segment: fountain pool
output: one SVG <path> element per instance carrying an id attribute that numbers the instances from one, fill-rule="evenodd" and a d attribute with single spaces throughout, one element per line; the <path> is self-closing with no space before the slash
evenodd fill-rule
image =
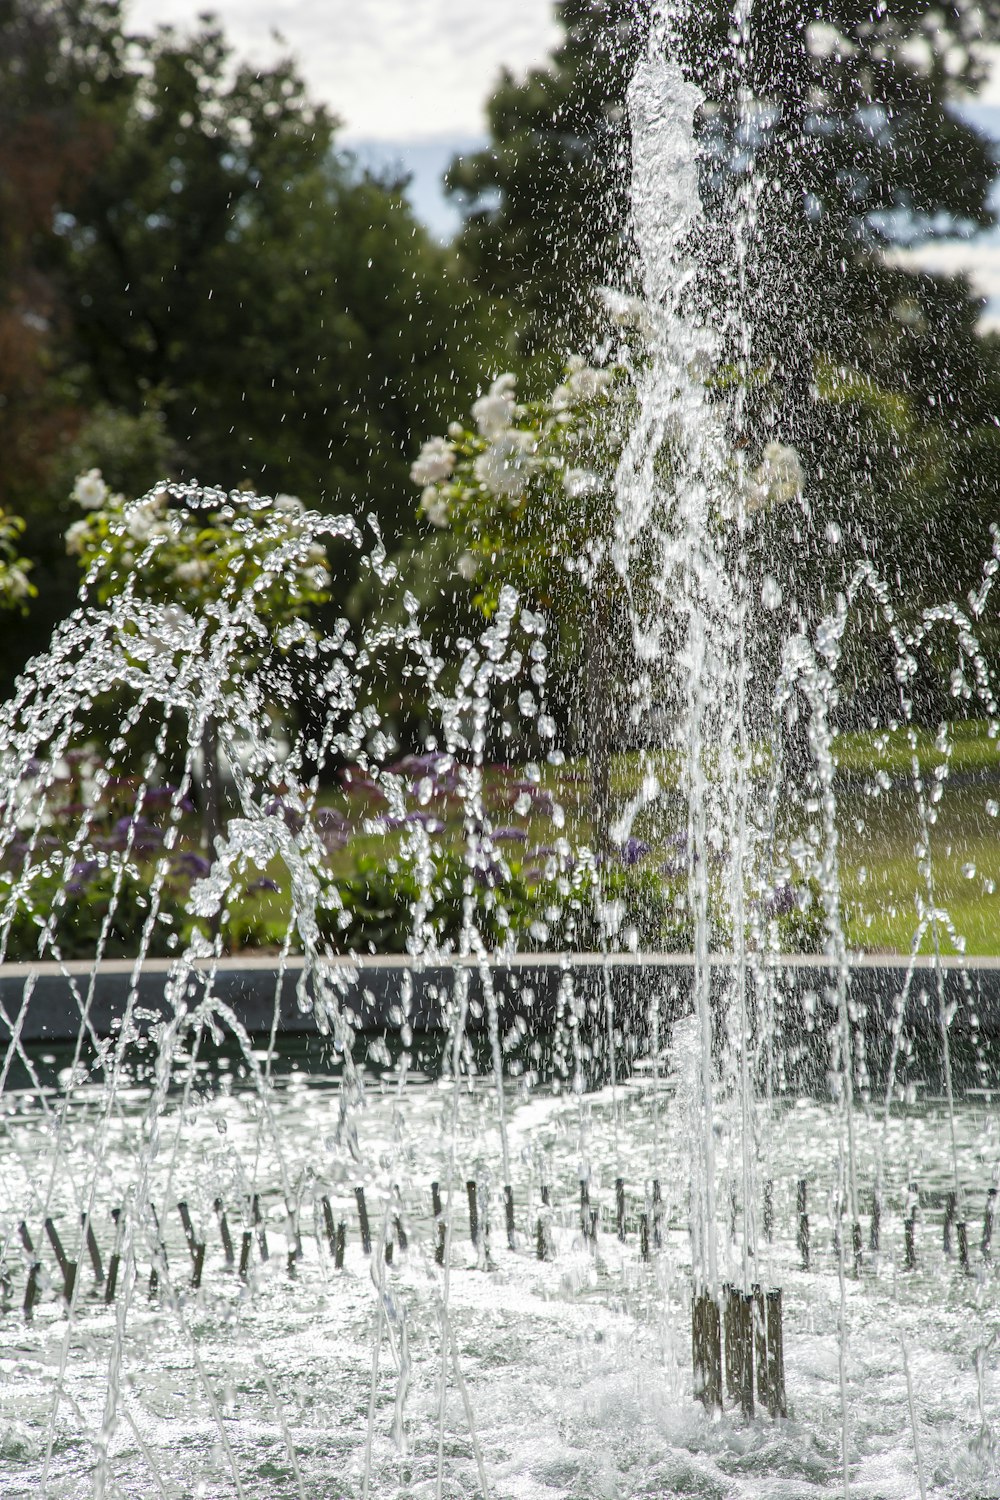
<path id="1" fill-rule="evenodd" d="M 690 1126 L 683 1074 L 655 1081 L 648 1066 L 624 1084 L 587 1091 L 512 1090 L 506 1124 L 517 1222 L 513 1249 L 507 1245 L 496 1093 L 488 1076 L 462 1087 L 452 1134 L 455 1089 L 438 1078 L 439 1056 L 365 1066 L 368 1106 L 356 1120 L 356 1167 L 344 1170 L 337 1137 L 341 1078 L 319 1038 L 254 1049 L 253 1060 L 272 1069 L 266 1129 L 244 1051 L 230 1042 L 176 1060 L 173 1084 L 154 1121 L 148 1111 L 152 1053 L 120 1090 L 93 1211 L 105 1272 L 113 1241 L 112 1211 L 129 1201 L 137 1140 L 156 1128 L 161 1142 L 148 1185 L 164 1249 L 136 1238 L 134 1281 L 109 1305 L 85 1253 L 69 1321 L 52 1250 L 42 1249 L 49 1283 L 29 1324 L 7 1312 L 0 1379 L 0 1491 L 7 1496 L 92 1494 L 111 1366 L 120 1382 L 117 1426 L 106 1451 L 108 1495 L 430 1496 L 463 1496 L 530 1497 L 840 1495 L 840 1359 L 846 1361 L 853 1494 L 877 1497 L 931 1496 L 1000 1494 L 995 1434 L 1000 1382 L 997 1271 L 981 1251 L 981 1218 L 974 1227 L 970 1274 L 942 1249 L 942 1220 L 952 1176 L 944 1100 L 899 1105 L 859 1143 L 867 1251 L 871 1194 L 880 1180 L 881 1245 L 840 1306 L 835 1248 L 838 1114 L 827 1101 L 781 1100 L 767 1119 L 766 1169 L 773 1184 L 771 1234 L 758 1242 L 758 1276 L 784 1288 L 787 1420 L 709 1414 L 691 1398 L 691 1259 L 685 1135 Z M 92 1142 L 107 1103 L 103 1087 L 79 1087 L 56 1135 L 72 1051 L 36 1053 L 40 1087 L 6 1094 L 0 1168 L 5 1200 L 31 1203 L 52 1173 L 59 1184 L 48 1207 L 64 1227 L 77 1213 L 73 1187 L 92 1174 Z M 957 1110 L 960 1169 L 970 1202 L 982 1210 L 1000 1146 L 991 1102 L 975 1096 Z M 453 1203 L 441 1206 L 450 1227 L 448 1312 L 456 1346 L 446 1402 L 441 1408 L 441 1286 L 431 1182 L 447 1182 L 452 1143 L 458 1164 Z M 245 1228 L 255 1234 L 246 1273 L 227 1261 L 214 1200 L 223 1195 L 237 1262 Z M 199 1291 L 176 1202 L 182 1200 L 207 1247 Z M 660 1181 L 660 1244 L 642 1259 L 639 1214 L 653 1215 L 652 1180 Z M 797 1197 L 799 1179 L 809 1183 L 811 1269 L 801 1269 Z M 905 1269 L 908 1184 L 919 1179 L 914 1269 Z M 581 1169 L 600 1220 L 595 1240 L 580 1232 Z M 246 1206 L 252 1161 L 267 1241 L 267 1261 Z M 322 1200 L 347 1227 L 342 1268 L 336 1268 Z M 720 1236 L 724 1270 L 738 1276 L 744 1212 L 738 1204 L 737 1240 Z M 362 1252 L 355 1189 L 364 1186 L 373 1253 Z M 471 1244 L 466 1180 L 477 1181 L 480 1245 Z M 625 1179 L 625 1241 L 617 1238 L 617 1179 Z M 157 1264 L 162 1281 L 150 1298 L 149 1270 Z M 537 1259 L 540 1220 L 549 1259 Z"/>

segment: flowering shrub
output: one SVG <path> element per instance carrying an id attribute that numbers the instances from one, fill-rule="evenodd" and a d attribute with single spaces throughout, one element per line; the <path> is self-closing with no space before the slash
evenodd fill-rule
<path id="1" fill-rule="evenodd" d="M 0 507 L 0 609 L 9 608 L 25 609 L 29 599 L 35 596 L 37 592 L 29 577 L 31 564 L 18 555 L 17 543 L 24 530 L 24 523 L 21 518 L 8 513 Z"/>
<path id="2" fill-rule="evenodd" d="M 554 606 L 590 580 L 601 559 L 613 511 L 611 496 L 615 471 L 627 428 L 632 386 L 624 365 L 595 368 L 575 357 L 568 362 L 564 380 L 544 400 L 518 402 L 514 375 L 501 374 L 472 406 L 470 427 L 453 421 L 446 436 L 427 440 L 411 469 L 411 479 L 421 487 L 420 514 L 431 527 L 451 530 L 459 545 L 455 570 L 465 579 L 478 582 L 477 604 L 490 614 L 503 581 L 515 578 L 543 606 Z"/>
<path id="3" fill-rule="evenodd" d="M 303 523 L 304 509 L 300 500 L 287 494 L 264 498 L 253 493 L 161 484 L 135 502 L 111 491 L 98 469 L 79 475 L 70 494 L 85 514 L 66 530 L 66 551 L 78 558 L 85 575 L 85 589 L 93 591 L 101 602 L 128 589 L 143 597 L 199 613 L 250 591 L 257 596 L 256 613 L 277 630 L 329 599 L 329 566 L 325 548 L 311 538 Z"/>
<path id="4" fill-rule="evenodd" d="M 472 426 L 453 421 L 446 436 L 428 439 L 411 467 L 411 480 L 421 487 L 419 514 L 433 528 L 450 530 L 463 550 L 457 555 L 456 572 L 481 584 L 476 601 L 489 613 L 503 578 L 534 590 L 538 603 L 553 606 L 578 584 L 592 588 L 602 571 L 615 512 L 613 495 L 616 470 L 633 415 L 634 384 L 628 363 L 592 367 L 579 357 L 569 359 L 563 379 L 546 399 L 518 403 L 514 375 L 500 374 L 471 408 Z M 757 467 L 743 476 L 743 506 L 748 515 L 801 497 L 805 482 L 796 449 L 772 440 L 764 449 Z M 617 311 L 641 329 L 641 313 L 632 307 Z M 661 456 L 669 464 L 669 443 Z M 741 470 L 733 464 L 734 485 Z"/>

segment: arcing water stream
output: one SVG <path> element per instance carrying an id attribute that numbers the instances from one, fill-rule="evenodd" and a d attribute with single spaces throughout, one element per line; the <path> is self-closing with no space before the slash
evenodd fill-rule
<path id="1" fill-rule="evenodd" d="M 551 898 L 534 938 L 581 931 L 595 909 L 605 948 L 632 946 L 591 851 L 575 845 L 548 781 L 565 762 L 545 700 L 545 622 L 507 589 L 479 639 L 460 641 L 454 674 L 421 635 L 416 606 L 376 545 L 369 563 L 404 623 L 321 637 L 289 626 L 272 657 L 251 595 L 233 592 L 201 620 L 124 595 L 71 617 L 2 712 L 4 897 L 0 957 L 34 911 L 39 956 L 65 964 L 58 916 L 86 871 L 99 870 L 110 891 L 87 982 L 74 978 L 79 1035 L 66 1054 L 26 1044 L 19 1032 L 35 980 L 5 1021 L 0 1182 L 4 1266 L 0 1489 L 4 1495 L 639 1496 L 998 1495 L 994 1429 L 1000 1352 L 991 1217 L 1000 1151 L 987 1052 L 972 1058 L 978 1092 L 962 1093 L 950 1059 L 956 1012 L 936 974 L 933 1098 L 916 1101 L 911 1013 L 928 1003 L 913 969 L 900 993 L 888 1060 L 869 1059 L 842 923 L 832 729 L 840 645 L 849 612 L 872 598 L 895 655 L 900 724 L 913 728 L 907 683 L 935 631 L 951 632 L 987 720 L 997 721 L 991 674 L 975 640 L 997 565 L 967 609 L 941 608 L 904 631 L 883 583 L 865 566 L 818 629 L 789 636 L 772 685 L 755 627 L 770 583 L 751 577 L 741 536 L 763 490 L 794 504 L 802 483 L 789 449 L 768 450 L 751 474 L 729 434 L 740 426 L 740 381 L 724 401 L 708 381 L 720 348 L 713 327 L 740 328 L 750 293 L 736 273 L 729 308 L 699 301 L 697 95 L 670 57 L 674 20 L 662 13 L 632 84 L 634 223 L 647 345 L 635 371 L 636 418 L 619 464 L 611 560 L 633 624 L 635 718 L 670 703 L 687 821 L 676 830 L 661 748 L 641 755 L 636 795 L 615 831 L 624 849 L 635 831 L 682 858 L 693 951 L 690 996 L 652 989 L 639 1024 L 564 978 L 555 1014 L 533 1032 L 509 1023 L 491 983 L 506 844 L 486 792 L 486 758 L 520 703 L 529 755 L 522 795 L 552 832 L 540 855 Z M 412 1036 L 404 981 L 393 1044 L 354 1035 L 332 949 L 348 915 L 332 907 L 317 777 L 334 760 L 357 765 L 385 802 L 372 833 L 392 830 L 415 889 L 409 947 L 414 964 L 458 954 L 439 1046 Z M 304 955 L 299 1003 L 317 1014 L 322 1035 L 310 1045 L 250 1037 L 213 987 L 235 892 L 281 866 L 292 900 L 275 986 L 292 951 Z M 696 1403 L 691 1354 L 691 1293 L 719 1301 L 725 1285 L 783 1290 L 786 1417 Z M 180 831 L 210 722 L 231 770 L 236 813 L 176 902 Z M 796 994 L 773 963 L 793 867 L 814 890 L 824 962 L 814 988 Z M 372 686 L 390 655 L 420 679 L 435 722 L 421 757 L 399 761 Z M 95 1036 L 89 1010 L 122 919 L 136 935 L 134 982 L 116 1034 Z M 269 714 L 265 667 L 272 696 L 301 669 L 323 683 L 324 722 L 289 748 L 278 743 Z M 913 743 L 923 893 L 914 948 L 946 924 L 934 892 L 935 792 L 924 787 Z M 443 927 L 446 859 L 427 802 L 451 796 L 465 825 L 458 934 Z M 118 725 L 52 834 L 59 790 L 111 684 Z M 137 1011 L 140 967 L 152 950 L 172 954 L 171 1018 L 147 1039 Z M 354 523 L 303 517 L 297 549 L 330 535 L 359 545 Z M 104 798 L 121 783 L 132 801 L 114 839 L 97 820 Z M 223 502 L 198 491 L 170 491 L 163 512 Z M 752 188 L 736 220 L 734 266 L 754 225 Z M 795 1086 L 807 1051 L 823 1085 L 811 1093 Z M 795 712 L 806 719 L 806 770 L 794 756 Z M 158 787 L 161 765 L 180 746 L 176 785 Z M 753 46 L 748 9 L 739 9 L 736 52 Z M 789 800 L 802 814 L 794 840 L 781 826 Z M 189 943 L 177 935 L 186 914 L 202 919 Z"/>

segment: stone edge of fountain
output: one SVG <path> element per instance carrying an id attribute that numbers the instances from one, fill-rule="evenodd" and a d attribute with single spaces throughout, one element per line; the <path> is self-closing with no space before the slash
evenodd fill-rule
<path id="1" fill-rule="evenodd" d="M 467 972 L 472 1028 L 481 1023 L 486 1010 L 484 977 L 495 993 L 502 1027 L 521 1017 L 543 1027 L 558 1014 L 560 988 L 568 979 L 594 1012 L 611 998 L 623 1026 L 640 1031 L 656 985 L 661 997 L 661 1016 L 668 1023 L 684 1013 L 695 960 L 692 954 L 516 954 L 487 962 L 457 957 L 420 961 L 404 955 L 344 958 L 331 963 L 342 1004 L 357 1031 L 365 1033 L 398 1031 L 405 1016 L 414 1034 L 439 1032 L 445 1024 L 445 1005 L 458 973 Z M 87 960 L 0 965 L 0 1044 L 6 1045 L 14 1028 L 24 1043 L 74 1041 L 85 1004 L 90 1030 L 99 1038 L 116 1034 L 133 988 L 133 1028 L 142 1034 L 173 1012 L 164 992 L 175 960 L 148 960 L 136 977 L 134 961 L 123 958 L 94 965 Z M 313 1011 L 301 1009 L 297 991 L 303 967 L 301 958 L 281 964 L 272 955 L 253 955 L 199 965 L 189 971 L 189 993 L 194 1001 L 203 993 L 202 975 L 214 970 L 213 991 L 251 1035 L 270 1033 L 277 1014 L 277 1030 L 286 1034 L 314 1034 L 320 1029 Z M 851 958 L 852 995 L 883 1031 L 912 972 L 907 1016 L 919 1030 L 938 1026 L 937 983 L 933 959 L 859 953 Z M 966 1009 L 974 1009 L 980 1033 L 1000 1033 L 1000 956 L 939 960 L 946 1000 Z M 780 975 L 785 994 L 802 1001 L 833 976 L 834 965 L 823 955 L 769 955 L 758 970 Z M 714 978 L 721 983 L 735 960 L 721 953 L 710 960 Z"/>

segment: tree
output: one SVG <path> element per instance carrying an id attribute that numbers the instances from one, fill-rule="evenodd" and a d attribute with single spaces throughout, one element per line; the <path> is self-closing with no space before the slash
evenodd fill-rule
<path id="1" fill-rule="evenodd" d="M 53 260 L 75 314 L 72 347 L 79 362 L 81 396 L 128 410 L 155 400 L 181 453 L 180 473 L 232 486 L 248 477 L 269 487 L 294 490 L 325 506 L 348 502 L 374 508 L 390 532 L 406 515 L 399 498 L 410 431 L 437 416 L 471 362 L 456 327 L 476 345 L 476 323 L 446 254 L 431 243 L 403 201 L 400 185 L 358 176 L 348 158 L 334 154 L 334 118 L 309 100 L 302 80 L 288 60 L 266 70 L 236 65 L 221 30 L 208 26 L 188 40 L 165 28 L 141 43 L 112 151 L 60 227 Z"/>
<path id="2" fill-rule="evenodd" d="M 765 633 L 813 620 L 861 557 L 873 558 L 914 609 L 942 586 L 960 597 L 975 581 L 1000 493 L 1000 465 L 993 421 L 1000 384 L 996 344 L 976 333 L 979 305 L 964 281 L 905 272 L 885 252 L 926 235 L 966 231 L 990 222 L 989 193 L 995 170 L 992 147 L 951 110 L 952 99 L 981 81 L 1000 28 L 999 0 L 901 0 L 888 6 L 863 0 L 757 0 L 739 33 L 728 0 L 687 6 L 671 31 L 656 34 L 706 96 L 695 123 L 702 150 L 701 298 L 726 333 L 716 378 L 722 393 L 740 385 L 744 399 L 731 405 L 733 442 L 756 466 L 769 442 L 795 443 L 806 475 L 803 504 L 760 514 L 746 538 L 748 575 L 774 571 L 792 582 Z M 507 291 L 524 277 L 522 334 L 528 347 L 585 337 L 585 282 L 635 282 L 626 211 L 630 148 L 622 114 L 633 59 L 648 42 L 652 5 L 563 0 L 556 7 L 567 34 L 549 69 L 502 81 L 490 105 L 491 147 L 453 168 L 448 182 L 466 214 L 460 244 L 481 284 Z M 871 670 L 857 657 L 852 665 L 863 685 Z"/>
<path id="3" fill-rule="evenodd" d="M 59 69 L 67 45 L 76 61 L 59 98 L 85 101 L 67 116 L 70 142 L 85 111 L 93 147 L 53 176 L 24 249 L 25 272 L 45 287 L 44 401 L 67 414 L 18 498 L 28 526 L 25 545 L 38 559 L 42 598 L 22 644 L 38 648 L 69 601 L 69 577 L 51 549 L 68 485 L 67 463 L 102 469 L 115 489 L 136 495 L 164 477 L 299 493 L 318 508 L 376 514 L 390 547 L 414 536 L 405 480 L 414 434 L 438 424 L 472 389 L 493 338 L 482 303 L 457 273 L 454 253 L 434 244 L 407 207 L 401 182 L 375 180 L 336 149 L 335 119 L 311 101 L 292 62 L 261 70 L 237 63 L 220 29 L 206 20 L 192 37 L 162 27 L 152 36 L 129 35 L 117 0 L 46 0 L 43 28 L 34 28 L 34 0 L 7 0 L 9 12 L 31 33 L 39 78 Z M 330 556 L 341 610 L 357 580 L 355 553 L 346 547 Z M 24 211 L 14 178 L 0 197 L 16 220 Z M 24 107 L 17 130 L 28 130 L 34 117 Z"/>
<path id="4" fill-rule="evenodd" d="M 555 680 L 572 719 L 583 727 L 589 767 L 591 821 L 596 847 L 605 854 L 612 846 L 611 754 L 635 739 L 638 730 L 624 686 L 635 673 L 628 608 L 613 561 L 615 514 L 612 491 L 628 430 L 635 417 L 635 354 L 629 363 L 594 368 L 572 357 L 561 382 L 544 398 L 518 403 L 514 375 L 504 374 L 472 405 L 473 426 L 452 421 L 447 436 L 428 439 L 411 468 L 411 480 L 421 487 L 420 514 L 430 527 L 452 535 L 458 548 L 457 571 L 474 590 L 473 603 L 488 618 L 497 609 L 502 589 L 516 578 L 522 599 L 549 621 L 555 671 L 537 665 L 542 680 Z M 802 475 L 794 451 L 771 443 L 760 468 L 748 478 L 734 462 L 725 480 L 735 489 L 741 482 L 747 486 L 747 504 L 760 514 L 797 498 Z M 538 713 L 530 688 L 520 695 L 521 712 L 543 745 L 557 733 L 554 716 Z M 648 607 L 651 602 L 648 559 L 640 557 L 629 575 L 633 602 Z M 664 444 L 657 459 L 661 479 L 670 483 L 671 445 Z M 720 533 L 725 525 L 720 514 L 711 522 Z"/>
<path id="5" fill-rule="evenodd" d="M 77 433 L 83 413 L 60 377 L 60 342 L 65 329 L 65 310 L 46 254 L 58 213 L 72 206 L 82 183 L 97 170 L 111 139 L 106 119 L 117 95 L 124 51 L 118 0 L 0 0 L 0 401 L 0 508 L 28 519 L 23 545 L 34 561 L 43 610 L 65 608 L 73 597 L 58 559 L 58 524 L 38 525 L 38 508 L 49 487 L 51 466 Z M 4 655 L 41 643 L 29 622 L 24 632 L 7 632 Z"/>
<path id="6" fill-rule="evenodd" d="M 557 679 L 577 682 L 567 695 L 572 715 L 584 722 L 591 783 L 591 820 L 598 849 L 610 846 L 610 762 L 615 682 L 620 680 L 610 643 L 621 637 L 609 556 L 609 493 L 620 448 L 630 388 L 623 369 L 592 369 L 574 360 L 563 382 L 545 399 L 519 404 L 513 375 L 500 375 L 472 407 L 473 427 L 453 421 L 447 437 L 427 440 L 411 470 L 412 481 L 421 487 L 420 513 L 428 526 L 452 533 L 460 549 L 456 569 L 475 588 L 474 603 L 488 617 L 496 610 L 503 585 L 516 578 L 523 601 L 542 611 L 555 627 Z M 556 734 L 554 718 L 537 715 L 529 689 L 522 706 L 544 745 Z"/>
<path id="7" fill-rule="evenodd" d="M 904 272 L 887 254 L 896 245 L 985 226 L 992 218 L 988 200 L 995 172 L 993 147 L 950 110 L 955 95 L 980 84 L 1000 28 L 1000 5 L 906 0 L 875 6 L 855 0 L 826 0 L 822 6 L 766 2 L 755 6 L 736 74 L 748 93 L 739 99 L 717 62 L 730 49 L 722 7 L 694 10 L 676 42 L 687 67 L 707 96 L 700 123 L 706 170 L 704 198 L 725 275 L 725 223 L 740 206 L 753 225 L 744 231 L 746 292 L 737 298 L 728 355 L 747 394 L 735 440 L 755 451 L 774 434 L 794 440 L 805 468 L 807 505 L 798 516 L 765 517 L 751 540 L 750 566 L 791 580 L 776 624 L 815 619 L 858 562 L 867 558 L 891 583 L 902 615 L 975 587 L 1000 493 L 1000 456 L 991 435 L 1000 383 L 996 344 L 977 335 L 978 304 L 965 281 Z M 868 631 L 848 658 L 856 715 L 891 713 L 892 673 Z M 940 692 L 928 678 L 917 686 L 926 716 L 941 711 Z"/>
<path id="8" fill-rule="evenodd" d="M 584 347 L 594 327 L 591 288 L 619 277 L 628 236 L 629 200 L 629 139 L 624 107 L 626 86 L 648 32 L 648 15 L 632 0 L 556 0 L 555 9 L 566 34 L 547 69 L 532 69 L 522 83 L 506 72 L 487 107 L 492 142 L 484 151 L 454 161 L 445 185 L 464 215 L 459 247 L 480 287 L 512 304 L 525 353 L 546 353 L 557 369 L 563 351 Z"/>

